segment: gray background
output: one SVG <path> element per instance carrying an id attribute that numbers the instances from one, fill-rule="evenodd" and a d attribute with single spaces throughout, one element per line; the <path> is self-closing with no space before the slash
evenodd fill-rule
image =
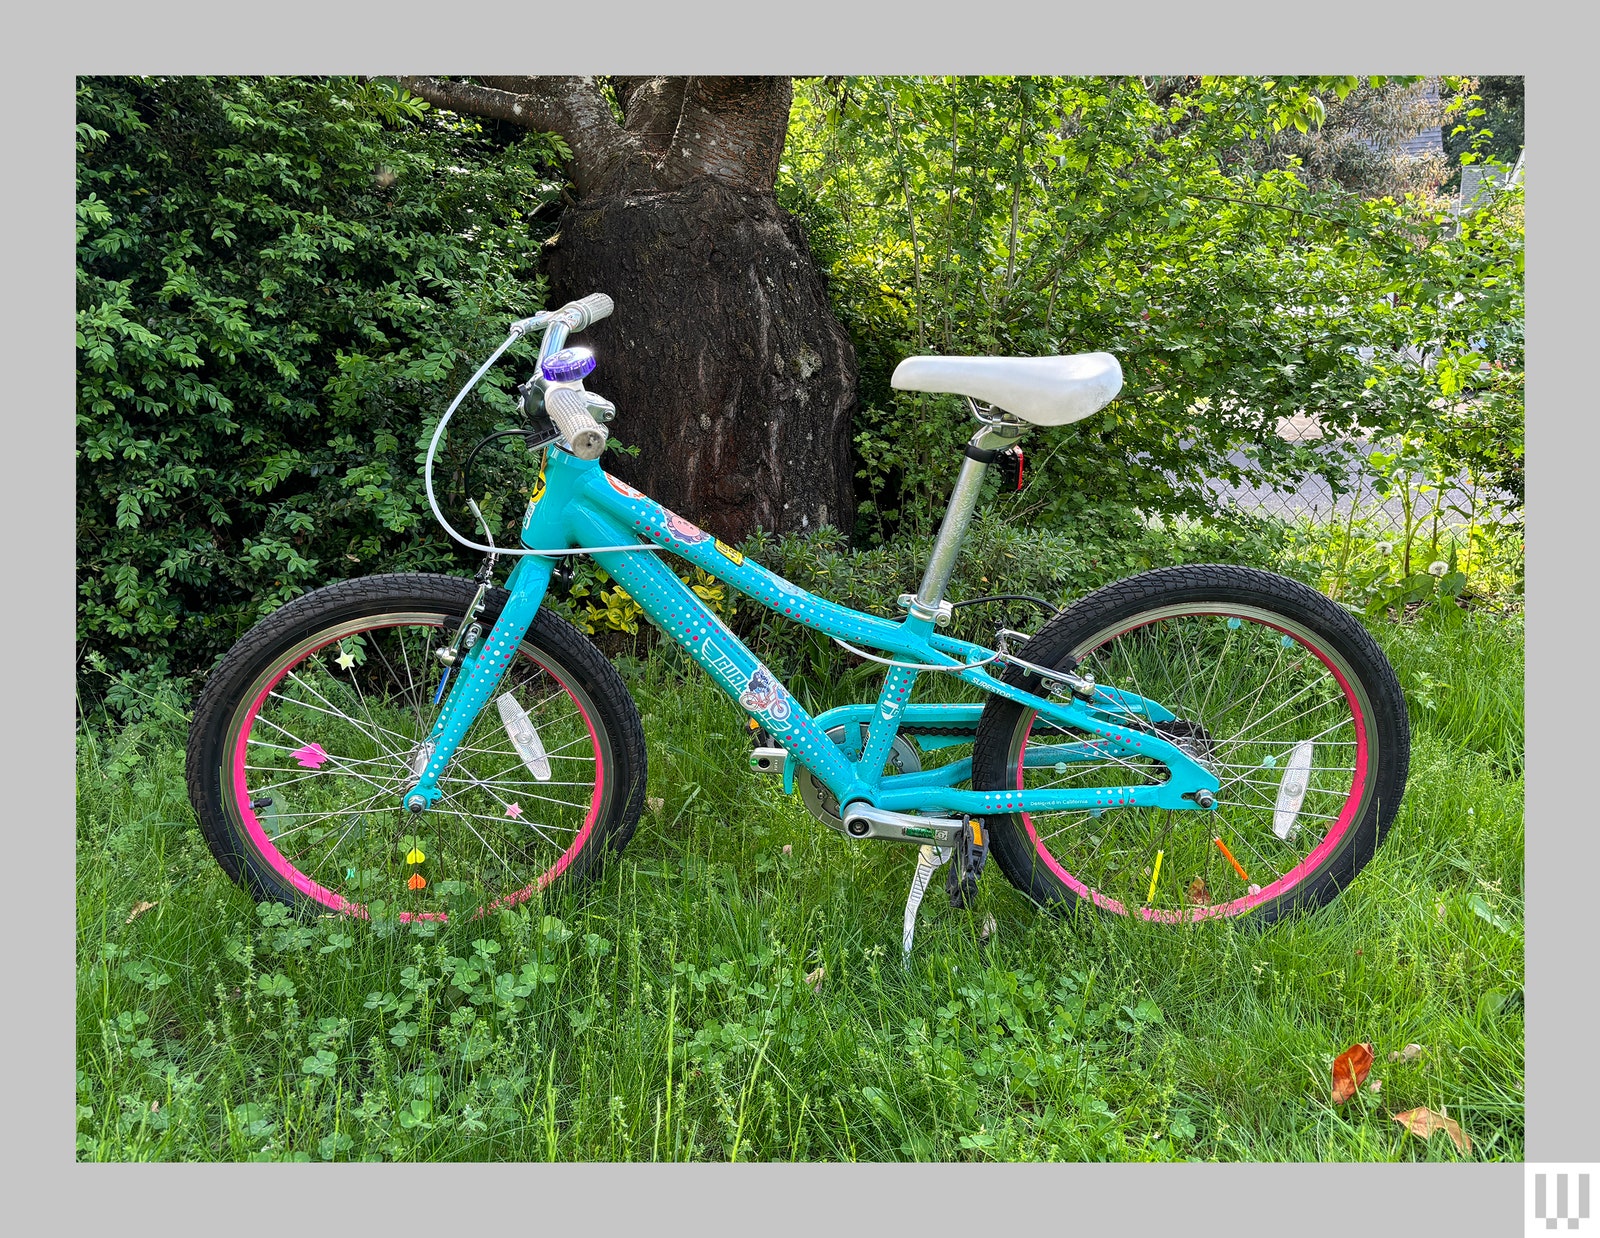
<path id="1" fill-rule="evenodd" d="M 1595 680 L 1587 614 L 1595 556 L 1583 512 L 1593 492 L 1592 300 L 1595 260 L 1591 144 L 1579 132 L 1593 87 L 1574 7 L 1461 3 L 1446 9 L 1359 0 L 1329 7 L 1158 2 L 1130 6 L 1018 3 L 887 5 L 819 0 L 779 9 L 743 3 L 610 3 L 588 7 L 427 6 L 412 0 L 357 7 L 291 0 L 265 7 L 175 4 L 32 6 L 9 20 L 13 118 L 7 127 L 5 336 L 11 392 L 4 510 L 14 559 L 7 617 L 8 860 L 13 874 L 6 1036 L 13 1214 L 26 1232 L 105 1225 L 128 1231 L 264 1230 L 352 1221 L 364 1227 L 509 1224 L 531 1231 L 568 1219 L 608 1233 L 627 1223 L 718 1232 L 994 1227 L 1061 1233 L 1354 1232 L 1520 1233 L 1523 1176 L 1519 1166 L 573 1166 L 175 1167 L 152 1170 L 74 1166 L 69 1077 L 73 1069 L 73 474 L 72 77 L 77 72 L 1103 72 L 1524 72 L 1536 150 L 1567 151 L 1530 172 L 1528 589 L 1527 1100 L 1531 1158 L 1597 1161 L 1594 884 L 1600 875 L 1581 720 Z"/>

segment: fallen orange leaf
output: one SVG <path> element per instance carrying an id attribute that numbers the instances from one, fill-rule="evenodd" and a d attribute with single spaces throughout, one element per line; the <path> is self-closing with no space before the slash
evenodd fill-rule
<path id="1" fill-rule="evenodd" d="M 1471 1141 L 1455 1121 L 1441 1114 L 1436 1114 L 1425 1107 L 1420 1107 L 1393 1115 L 1394 1119 L 1415 1135 L 1425 1140 L 1438 1131 L 1444 1131 L 1463 1154 L 1471 1152 Z"/>
<path id="2" fill-rule="evenodd" d="M 1335 1104 L 1343 1104 L 1355 1095 L 1369 1074 L 1374 1058 L 1371 1043 L 1359 1043 L 1351 1046 L 1334 1060 L 1332 1071 L 1332 1098 Z"/>
<path id="3" fill-rule="evenodd" d="M 1210 893 L 1203 878 L 1198 876 L 1187 887 L 1188 900 L 1193 904 L 1206 907 L 1210 902 Z"/>
<path id="4" fill-rule="evenodd" d="M 157 903 L 152 901 L 140 901 L 132 907 L 126 918 L 125 923 L 130 924 L 141 915 L 157 906 Z"/>

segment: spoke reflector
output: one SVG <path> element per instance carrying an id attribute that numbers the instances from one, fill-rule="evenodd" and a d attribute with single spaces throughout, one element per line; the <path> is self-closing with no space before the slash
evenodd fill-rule
<path id="1" fill-rule="evenodd" d="M 526 713 L 516 701 L 511 693 L 507 692 L 498 697 L 497 707 L 508 736 L 526 768 L 540 781 L 549 781 L 552 777 L 551 767 L 544 747 L 533 724 Z"/>
<path id="2" fill-rule="evenodd" d="M 1303 740 L 1293 748 L 1286 764 L 1274 811 L 1273 832 L 1282 840 L 1289 840 L 1296 831 L 1298 818 L 1308 786 L 1314 746 L 1313 740 Z"/>

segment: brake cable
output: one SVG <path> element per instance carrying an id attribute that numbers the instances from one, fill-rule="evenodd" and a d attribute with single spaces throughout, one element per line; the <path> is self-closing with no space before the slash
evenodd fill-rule
<path id="1" fill-rule="evenodd" d="M 441 511 L 433 488 L 433 466 L 438 447 L 446 428 L 465 396 L 478 383 L 504 352 L 534 324 L 535 320 L 529 319 L 516 323 L 505 340 L 500 344 L 455 397 L 433 433 L 426 456 L 424 477 L 426 497 L 435 519 L 450 537 L 463 546 L 486 554 L 501 555 L 559 557 L 586 554 L 626 552 L 658 552 L 667 548 L 652 543 L 561 549 L 499 548 L 474 542 L 453 528 Z"/>

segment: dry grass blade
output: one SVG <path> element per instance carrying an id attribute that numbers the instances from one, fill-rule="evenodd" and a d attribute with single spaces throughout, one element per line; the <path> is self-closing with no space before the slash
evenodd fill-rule
<path id="1" fill-rule="evenodd" d="M 805 980 L 808 985 L 812 988 L 813 993 L 819 993 L 825 976 L 825 966 L 819 966 L 811 972 L 806 975 Z"/>
<path id="2" fill-rule="evenodd" d="M 130 924 L 141 915 L 157 906 L 157 902 L 151 901 L 139 901 L 131 908 L 125 920 L 125 924 Z"/>

